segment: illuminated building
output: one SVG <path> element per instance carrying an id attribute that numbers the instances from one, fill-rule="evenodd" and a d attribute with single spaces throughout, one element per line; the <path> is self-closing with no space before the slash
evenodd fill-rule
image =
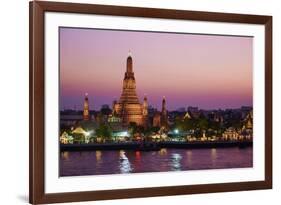
<path id="1" fill-rule="evenodd" d="M 156 112 L 153 117 L 152 123 L 153 127 L 158 127 L 167 128 L 168 126 L 168 115 L 166 107 L 166 101 L 165 97 L 163 97 L 162 104 L 162 108 L 161 112 Z"/>
<path id="2" fill-rule="evenodd" d="M 244 124 L 243 128 L 246 129 L 253 129 L 253 112 L 252 111 L 249 113 L 248 114 L 244 120 Z"/>
<path id="3" fill-rule="evenodd" d="M 159 112 L 155 112 L 157 113 L 153 116 L 153 124 L 152 122 L 153 126 L 154 127 L 160 127 L 161 125 L 161 114 Z"/>
<path id="4" fill-rule="evenodd" d="M 89 106 L 88 95 L 86 92 L 85 96 L 83 110 L 83 120 L 87 121 L 88 120 L 90 119 L 89 110 Z"/>
<path id="5" fill-rule="evenodd" d="M 72 133 L 74 137 L 74 141 L 77 141 L 75 142 L 79 141 L 85 143 L 89 143 L 89 139 L 91 132 L 85 130 L 80 126 L 79 126 L 73 130 Z"/>
<path id="6" fill-rule="evenodd" d="M 184 116 L 183 118 L 184 120 L 187 119 L 191 119 L 191 117 L 189 111 L 187 111 Z"/>
<path id="7" fill-rule="evenodd" d="M 121 118 L 122 120 L 123 125 L 127 125 L 131 122 L 135 122 L 137 125 L 144 126 L 145 122 L 146 114 L 145 115 L 143 114 L 147 112 L 143 109 L 143 106 L 139 101 L 136 91 L 136 82 L 133 70 L 133 61 L 131 55 L 129 55 L 127 59 L 126 70 L 125 75 L 123 81 L 123 87 L 121 96 L 118 102 L 115 101 L 113 104 L 113 114 Z M 148 106 L 147 103 L 147 99 L 146 102 L 146 107 Z"/>
<path id="8" fill-rule="evenodd" d="M 148 103 L 146 95 L 144 98 L 143 105 L 143 109 L 142 110 L 143 114 L 142 112 L 143 116 L 143 122 L 144 126 L 147 126 L 148 122 Z"/>
<path id="9" fill-rule="evenodd" d="M 164 95 L 162 102 L 162 106 L 161 117 L 161 126 L 167 128 L 168 124 L 168 116 L 166 108 L 166 100 Z"/>
<path id="10" fill-rule="evenodd" d="M 227 131 L 226 129 L 222 135 L 223 137 L 223 139 L 228 140 L 237 140 L 239 137 L 239 133 L 232 127 L 228 128 Z"/>
<path id="11" fill-rule="evenodd" d="M 68 133 L 64 131 L 61 135 L 60 138 L 60 143 L 63 144 L 72 144 L 73 142 L 73 137 L 67 134 Z"/>
<path id="12" fill-rule="evenodd" d="M 251 110 L 247 115 L 243 121 L 243 125 L 241 134 L 241 138 L 246 139 L 251 139 L 253 136 L 253 113 Z"/>

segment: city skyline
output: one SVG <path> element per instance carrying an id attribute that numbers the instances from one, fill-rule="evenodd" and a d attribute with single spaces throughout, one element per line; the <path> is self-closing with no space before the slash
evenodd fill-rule
<path id="1" fill-rule="evenodd" d="M 252 106 L 252 37 L 219 36 L 146 32 L 119 31 L 88 29 L 60 28 L 60 110 L 73 108 L 82 109 L 83 105 L 84 94 L 89 93 L 90 110 L 98 110 L 102 105 L 107 104 L 111 107 L 113 100 L 118 100 L 121 92 L 123 76 L 126 69 L 126 59 L 130 49 L 133 60 L 136 82 L 136 90 L 141 103 L 145 94 L 148 99 L 148 104 L 160 110 L 162 97 L 167 97 L 167 110 L 175 110 L 182 107 L 194 106 L 204 109 L 215 109 L 238 108 L 242 106 Z"/>
<path id="2" fill-rule="evenodd" d="M 195 105 L 185 105 L 187 106 L 178 107 L 174 109 L 167 109 L 167 111 L 179 111 L 185 109 L 186 112 L 190 106 L 190 108 L 196 108 L 199 110 L 204 110 L 208 111 L 215 110 L 226 110 L 231 109 L 233 110 L 237 109 L 241 109 L 243 107 L 252 107 L 252 105 L 241 105 L 240 107 L 236 107 L 214 108 L 202 108 Z M 73 110 L 83 112 L 83 107 L 85 95 L 82 98 L 82 106 L 73 105 L 73 106 L 68 107 L 64 107 L 60 108 L 60 112 L 61 111 Z M 99 107 L 95 106 L 91 106 L 90 100 L 89 101 L 89 111 L 99 111 L 103 108 L 108 107 L 111 109 L 112 109 L 112 105 L 108 103 L 101 104 Z M 148 108 L 151 109 L 157 109 L 157 111 L 161 111 L 161 108 L 157 108 L 160 107 L 162 106 L 160 105 L 158 107 L 150 105 L 148 105 Z M 88 95 L 87 96 L 89 100 L 90 98 L 90 96 Z M 160 103 L 163 101 L 161 99 L 161 101 Z"/>

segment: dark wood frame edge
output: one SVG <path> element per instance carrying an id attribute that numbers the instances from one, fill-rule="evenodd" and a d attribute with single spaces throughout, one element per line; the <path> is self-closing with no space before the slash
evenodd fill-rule
<path id="1" fill-rule="evenodd" d="M 272 16 L 268 16 L 206 12 L 177 10 L 146 8 L 110 6 L 86 4 L 32 1 L 29 5 L 29 22 L 30 26 L 29 45 L 29 60 L 30 64 L 29 79 L 29 89 L 30 93 L 29 116 L 30 114 L 29 125 L 30 134 L 29 145 L 29 203 L 36 204 L 82 201 L 114 199 L 144 197 L 205 193 L 266 189 L 272 189 Z M 44 11 L 62 12 L 83 13 L 92 14 L 90 13 L 109 15 L 159 18 L 208 21 L 257 24 L 265 25 L 265 126 L 265 134 L 266 138 L 265 145 L 265 181 L 242 182 L 183 186 L 159 187 L 130 189 L 78 192 L 46 194 L 44 191 Z"/>

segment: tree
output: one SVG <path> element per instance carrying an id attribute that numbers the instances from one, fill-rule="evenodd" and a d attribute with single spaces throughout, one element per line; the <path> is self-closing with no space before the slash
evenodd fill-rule
<path id="1" fill-rule="evenodd" d="M 201 130 L 197 129 L 194 131 L 194 137 L 199 138 L 202 136 Z"/>
<path id="2" fill-rule="evenodd" d="M 214 129 L 212 130 L 217 130 L 217 131 L 221 129 L 220 122 L 212 121 L 210 121 L 209 124 L 209 128 Z"/>
<path id="3" fill-rule="evenodd" d="M 208 121 L 204 116 L 200 116 L 198 119 L 198 124 L 197 125 L 200 130 L 204 130 L 208 129 L 208 125 L 209 125 Z"/>
<path id="4" fill-rule="evenodd" d="M 184 119 L 184 120 L 181 127 L 182 127 L 183 130 L 187 131 L 191 130 L 195 130 L 198 126 L 197 125 L 197 120 L 195 119 Z"/>
<path id="5" fill-rule="evenodd" d="M 101 124 L 97 130 L 96 128 L 96 132 L 97 136 L 101 137 L 101 139 L 102 137 L 104 141 L 107 141 L 112 139 L 112 132 L 110 128 L 106 125 L 105 124 Z"/>
<path id="6" fill-rule="evenodd" d="M 136 123 L 137 122 L 130 122 L 129 125 L 129 130 L 132 135 L 135 135 L 133 134 L 137 133 L 137 129 L 138 127 Z"/>

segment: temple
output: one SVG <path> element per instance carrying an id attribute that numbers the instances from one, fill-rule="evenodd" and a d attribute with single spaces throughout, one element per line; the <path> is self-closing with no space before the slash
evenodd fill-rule
<path id="1" fill-rule="evenodd" d="M 113 111 L 114 115 L 119 117 L 122 119 L 123 125 L 128 125 L 132 122 L 133 122 L 140 126 L 145 126 L 146 122 L 147 114 L 147 110 L 148 106 L 147 102 L 147 98 L 145 96 L 144 103 L 142 104 L 140 103 L 136 92 L 136 82 L 133 70 L 133 61 L 131 56 L 130 53 L 127 59 L 126 66 L 126 70 L 123 81 L 123 87 L 121 96 L 119 100 L 120 101 L 115 101 L 113 104 Z"/>

